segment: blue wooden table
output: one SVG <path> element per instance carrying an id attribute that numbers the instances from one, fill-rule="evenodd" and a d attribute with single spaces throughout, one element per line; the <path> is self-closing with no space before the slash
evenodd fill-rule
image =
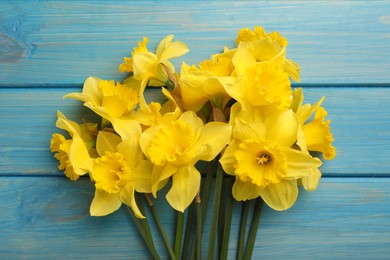
<path id="1" fill-rule="evenodd" d="M 87 178 L 71 183 L 57 169 L 57 163 L 49 149 L 50 137 L 55 131 L 56 110 L 60 109 L 69 117 L 75 119 L 88 117 L 88 110 L 76 101 L 61 99 L 64 94 L 79 91 L 86 77 L 91 76 L 119 80 L 123 78 L 116 68 L 144 35 L 149 37 L 152 50 L 166 34 L 171 34 L 188 45 L 191 51 L 182 58 L 189 64 L 195 64 L 222 50 L 224 45 L 233 46 L 238 30 L 245 27 L 263 26 L 268 31 L 278 31 L 289 39 L 288 56 L 301 65 L 301 82 L 293 87 L 303 86 L 306 100 L 313 103 L 323 95 L 327 97 L 324 105 L 328 111 L 338 153 L 334 161 L 325 162 L 321 169 L 323 174 L 318 190 L 313 193 L 302 192 L 296 204 L 289 211 L 277 212 L 265 207 L 262 216 L 254 252 L 254 259 L 386 259 L 390 258 L 390 1 L 281 1 L 262 3 L 257 1 L 72 1 L 14 1 L 2 0 L 0 7 L 0 259 L 30 258 L 39 259 L 142 259 L 148 256 L 147 250 L 125 208 L 107 217 L 89 217 L 89 207 L 94 188 Z M 174 220 L 172 212 L 162 200 L 158 200 L 162 220 L 172 238 Z M 234 258 L 236 244 L 234 234 L 229 249 L 229 258 Z M 238 230 L 238 218 L 234 215 L 233 234 Z M 163 248 L 162 242 L 158 242 L 156 247 Z M 206 225 L 205 236 L 210 232 Z"/>

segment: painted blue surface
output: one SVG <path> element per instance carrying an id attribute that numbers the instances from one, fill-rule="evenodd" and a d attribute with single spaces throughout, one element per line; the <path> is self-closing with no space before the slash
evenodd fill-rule
<path id="1" fill-rule="evenodd" d="M 390 21 L 390 1 L 278 1 L 272 2 L 246 1 L 40 1 L 0 1 L 0 3 L 0 259 L 32 258 L 37 259 L 144 259 L 149 255 L 124 207 L 112 216 L 101 218 L 90 217 L 88 212 L 94 189 L 85 177 L 79 182 L 70 182 L 56 169 L 57 163 L 49 149 L 50 137 L 55 131 L 56 110 L 60 109 L 71 119 L 94 119 L 89 110 L 76 101 L 61 99 L 64 94 L 79 90 L 85 78 L 91 75 L 118 80 L 122 78 L 116 68 L 143 36 L 149 36 L 151 50 L 166 34 L 175 34 L 176 38 L 187 43 L 192 52 L 174 62 L 196 63 L 223 49 L 223 45 L 232 46 L 238 30 L 243 27 L 264 26 L 267 31 L 279 31 L 289 39 L 288 56 L 300 64 L 302 71 L 302 82 L 293 86 L 304 86 L 305 101 L 313 102 L 326 95 L 324 105 L 328 112 L 338 154 L 334 161 L 325 162 L 321 169 L 324 176 L 317 191 L 313 193 L 302 192 L 293 208 L 285 212 L 276 212 L 266 207 L 263 212 L 253 259 L 390 259 Z M 161 193 L 156 203 L 169 236 L 173 236 L 174 218 Z M 240 207 L 236 203 L 228 259 L 234 259 L 236 247 L 234 240 L 238 233 Z M 160 100 L 160 92 L 149 90 L 146 95 L 151 99 Z M 157 246 L 166 258 L 162 243 L 158 241 Z M 208 221 L 204 236 L 210 234 Z"/>

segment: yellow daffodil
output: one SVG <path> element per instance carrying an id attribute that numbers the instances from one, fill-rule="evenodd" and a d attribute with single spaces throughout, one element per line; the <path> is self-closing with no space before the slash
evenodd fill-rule
<path id="1" fill-rule="evenodd" d="M 279 32 L 272 32 L 268 35 L 262 27 L 256 26 L 253 31 L 248 28 L 245 28 L 239 31 L 236 41 L 238 47 L 237 52 L 239 53 L 239 57 L 235 57 L 235 59 L 240 59 L 244 58 L 247 59 L 246 63 L 239 62 L 242 71 L 242 68 L 247 66 L 251 66 L 253 62 L 275 61 L 278 62 L 283 69 L 290 77 L 296 81 L 300 81 L 300 69 L 298 64 L 291 60 L 286 58 L 286 48 L 288 43 L 285 37 L 281 36 Z M 250 57 L 249 62 L 248 64 L 248 58 Z"/>
<path id="2" fill-rule="evenodd" d="M 296 112 L 300 124 L 298 132 L 298 141 L 297 143 L 303 151 L 312 151 L 321 152 L 324 158 L 324 159 L 331 160 L 336 156 L 336 149 L 332 144 L 334 140 L 330 128 L 330 120 L 325 120 L 327 113 L 321 105 L 325 98 L 323 97 L 313 105 L 309 104 L 303 104 L 303 100 L 304 98 L 302 88 L 296 88 L 293 93 L 293 101 L 291 105 L 291 109 Z M 302 184 L 307 191 L 314 191 L 317 187 L 321 177 L 321 173 L 318 169 L 314 169 L 308 176 L 302 178 Z M 312 119 L 313 113 L 315 118 Z"/>
<path id="3" fill-rule="evenodd" d="M 206 102 L 209 101 L 215 106 L 221 109 L 223 109 L 231 97 L 225 91 L 224 86 L 228 84 L 233 84 L 237 79 L 231 75 L 233 71 L 233 65 L 230 59 L 225 57 L 221 57 L 210 60 L 206 60 L 200 63 L 198 69 L 194 66 L 188 66 L 187 64 L 183 63 L 179 81 L 180 88 L 183 106 L 186 110 L 199 111 Z"/>
<path id="4" fill-rule="evenodd" d="M 155 166 L 152 175 L 152 192 L 155 197 L 156 192 L 161 183 L 165 183 L 172 176 L 172 186 L 166 196 L 168 203 L 175 209 L 183 212 L 194 199 L 200 188 L 200 181 L 201 177 L 199 172 L 194 165 L 199 160 L 209 161 L 213 160 L 229 141 L 231 134 L 231 126 L 227 124 L 218 122 L 212 122 L 205 125 L 192 111 L 186 111 L 179 118 L 177 114 L 166 114 L 160 124 L 149 128 L 142 133 L 140 140 L 141 147 L 145 154 L 152 162 Z"/>
<path id="5" fill-rule="evenodd" d="M 138 92 L 140 85 L 135 81 L 131 82 L 135 84 L 122 84 L 118 82 L 104 80 L 94 77 L 88 77 L 84 83 L 82 93 L 70 93 L 64 96 L 66 98 L 72 98 L 78 100 L 83 101 L 85 106 L 91 109 L 97 114 L 110 121 L 114 118 L 120 118 L 127 115 L 135 109 L 139 101 Z"/>
<path id="6" fill-rule="evenodd" d="M 66 98 L 72 98 L 78 100 L 83 101 L 85 106 L 89 108 L 103 118 L 111 122 L 114 128 L 120 135 L 124 134 L 123 128 L 137 128 L 133 131 L 137 131 L 138 125 L 134 118 L 134 111 L 138 105 L 139 99 L 138 95 L 140 86 L 140 82 L 136 81 L 129 81 L 125 84 L 117 83 L 93 77 L 89 77 L 85 82 L 83 88 L 82 93 L 71 93 L 64 96 Z"/>
<path id="7" fill-rule="evenodd" d="M 139 42 L 139 47 L 135 48 L 131 58 L 124 58 L 124 62 L 118 67 L 121 72 L 127 71 L 128 72 L 133 72 L 134 78 L 141 81 L 150 81 L 149 86 L 165 86 L 168 80 L 168 75 L 164 66 L 168 67 L 173 74 L 175 70 L 173 65 L 169 60 L 183 55 L 189 51 L 188 47 L 183 42 L 177 41 L 173 41 L 174 35 L 168 35 L 160 42 L 156 50 L 156 53 L 150 52 L 147 47 L 148 38 L 144 38 L 143 42 Z"/>
<path id="8" fill-rule="evenodd" d="M 75 122 L 68 119 L 60 112 L 58 110 L 57 115 L 58 118 L 56 124 L 57 127 L 68 132 L 72 139 L 67 139 L 62 135 L 57 133 L 52 136 L 51 143 L 51 151 L 56 153 L 55 157 L 60 163 L 57 169 L 64 170 L 66 176 L 72 180 L 77 180 L 79 176 L 89 172 L 92 161 L 91 156 L 95 156 L 94 145 L 96 140 L 97 130 L 97 124 L 91 123 L 87 123 L 80 125 Z"/>
<path id="9" fill-rule="evenodd" d="M 233 195 L 235 199 L 240 201 L 252 199 L 261 196 L 264 201 L 272 208 L 276 210 L 285 210 L 291 207 L 296 201 L 298 194 L 297 179 L 307 175 L 309 171 L 320 166 L 321 162 L 318 158 L 314 158 L 308 154 L 292 148 L 297 140 L 297 134 L 299 123 L 297 118 L 294 112 L 290 110 L 276 111 L 264 117 L 261 110 L 258 109 L 249 113 L 243 110 L 233 115 L 234 119 L 233 139 L 225 151 L 220 161 L 226 173 L 236 176 L 236 180 L 233 187 Z M 237 103 L 236 107 L 241 105 Z"/>
<path id="10" fill-rule="evenodd" d="M 140 131 L 136 134 L 132 132 L 128 134 L 132 137 L 123 140 L 117 135 L 113 133 L 100 131 L 98 136 L 96 145 L 99 157 L 95 159 L 91 173 L 91 177 L 95 184 L 96 189 L 94 198 L 91 204 L 90 210 L 91 216 L 103 216 L 111 213 L 117 210 L 124 203 L 131 207 L 137 217 L 144 218 L 137 205 L 134 196 L 135 191 L 146 193 L 151 193 L 151 175 L 153 167 L 152 163 L 145 159 L 140 147 L 139 142 Z"/>
<path id="11" fill-rule="evenodd" d="M 272 62 L 266 62 L 262 63 L 259 63 L 246 70 L 244 74 L 233 84 L 229 85 L 225 85 L 225 89 L 228 94 L 243 105 L 246 108 L 251 107 L 269 106 L 269 105 L 281 110 L 288 108 L 291 104 L 292 98 L 291 84 L 287 73 L 283 71 L 281 67 L 277 64 Z"/>

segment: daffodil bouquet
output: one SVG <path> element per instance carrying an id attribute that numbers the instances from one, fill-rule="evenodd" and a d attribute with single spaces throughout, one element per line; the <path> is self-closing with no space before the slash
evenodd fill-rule
<path id="1" fill-rule="evenodd" d="M 182 42 L 173 40 L 173 34 L 166 37 L 159 43 L 155 53 L 147 48 L 148 38 L 144 38 L 118 68 L 127 75 L 123 83 L 92 77 L 86 79 L 81 93 L 70 93 L 64 97 L 82 101 L 84 105 L 102 118 L 98 123 L 85 122 L 79 125 L 58 111 L 56 126 L 66 131 L 70 137 L 55 132 L 51 140 L 51 149 L 59 163 L 59 167 L 70 180 L 77 180 L 80 176 L 88 174 L 96 189 L 90 208 L 91 216 L 104 216 L 118 210 L 124 202 L 129 208 L 131 215 L 153 257 L 159 259 L 159 254 L 154 246 L 143 204 L 147 202 L 172 259 L 186 259 L 190 256 L 201 258 L 202 233 L 209 201 L 212 196 L 211 230 L 207 252 L 208 258 L 227 258 L 233 198 L 243 203 L 237 258 L 250 258 L 252 253 L 263 202 L 278 212 L 292 207 L 297 199 L 300 185 L 307 191 L 315 191 L 321 177 L 320 167 L 322 163 L 319 157 L 331 160 L 336 154 L 326 110 L 322 107 L 323 97 L 315 104 L 304 104 L 303 89 L 292 89 L 291 80 L 300 81 L 300 69 L 298 64 L 286 57 L 287 40 L 277 32 L 266 33 L 260 26 L 252 30 L 246 28 L 239 31 L 235 48 L 227 48 L 196 65 L 189 65 L 183 62 L 179 73 L 170 61 L 187 53 L 190 49 Z M 174 246 L 169 242 L 152 200 L 163 196 L 177 213 L 177 228 Z M 163 102 L 148 101 L 144 91 L 150 87 L 160 88 Z M 245 233 L 250 205 L 255 206 L 251 229 L 245 247 Z M 222 226 L 221 245 L 216 250 L 216 225 Z M 191 225 L 196 226 L 196 233 L 187 232 Z M 203 161 L 203 171 L 199 170 L 199 161 Z M 159 191 L 168 185 L 168 192 Z M 215 181 L 214 192 L 210 189 Z M 252 199 L 257 203 L 249 204 Z"/>

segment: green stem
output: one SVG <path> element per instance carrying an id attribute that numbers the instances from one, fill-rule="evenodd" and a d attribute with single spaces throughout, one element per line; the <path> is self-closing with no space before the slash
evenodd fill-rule
<path id="1" fill-rule="evenodd" d="M 193 214 L 195 203 L 194 201 L 190 206 L 187 215 L 187 220 L 186 227 L 183 244 L 182 255 L 182 259 L 186 259 L 187 255 L 188 256 L 190 241 L 191 243 L 191 239 L 193 220 L 194 214 Z"/>
<path id="2" fill-rule="evenodd" d="M 153 243 L 150 239 L 148 235 L 147 235 L 144 227 L 141 222 L 141 220 L 137 218 L 134 214 L 134 213 L 130 207 L 127 207 L 128 210 L 139 232 L 144 240 L 153 258 L 154 259 L 159 260 L 160 258 L 155 248 Z"/>
<path id="3" fill-rule="evenodd" d="M 145 194 L 145 196 L 148 202 L 149 208 L 156 223 L 163 239 L 165 245 L 170 256 L 172 260 L 175 260 L 176 258 L 175 254 L 170 243 L 167 235 L 162 225 L 156 210 L 152 201 L 149 194 Z"/>
<path id="4" fill-rule="evenodd" d="M 231 188 L 232 188 L 233 178 L 228 176 L 227 181 L 227 189 L 226 187 L 227 193 L 227 200 L 225 214 L 225 218 L 222 243 L 220 253 L 220 259 L 222 260 L 227 259 L 227 254 L 229 242 L 231 226 L 232 215 L 233 201 L 232 193 Z"/>
<path id="5" fill-rule="evenodd" d="M 145 217 L 144 219 L 139 219 L 144 228 L 146 234 L 149 238 L 152 244 L 154 245 L 153 239 L 151 233 L 147 218 L 146 217 L 146 216 L 143 204 L 144 204 L 140 193 L 136 192 L 135 195 L 136 202 L 138 207 L 140 211 Z"/>
<path id="6" fill-rule="evenodd" d="M 216 232 L 215 231 L 217 227 L 219 209 L 221 196 L 221 192 L 223 181 L 223 171 L 220 165 L 218 164 L 217 168 L 216 179 L 214 197 L 212 215 L 210 228 L 210 232 L 208 248 L 208 259 L 214 259 L 215 252 L 215 248 Z"/>
<path id="7" fill-rule="evenodd" d="M 262 210 L 263 201 L 261 197 L 257 198 L 252 222 L 251 227 L 248 238 L 246 251 L 244 256 L 244 260 L 250 260 L 253 252 L 254 245 L 256 238 Z"/>
<path id="8" fill-rule="evenodd" d="M 201 208 L 202 222 L 200 226 L 201 228 L 201 232 L 203 232 L 207 211 L 208 206 L 210 197 L 212 184 L 214 176 L 214 172 L 215 172 L 218 161 L 214 161 L 210 163 L 208 169 L 206 177 L 205 184 L 203 191 L 203 195 L 202 199 Z M 190 258 L 191 260 L 195 259 L 195 253 L 196 239 L 193 244 L 191 246 L 191 253 Z"/>
<path id="9" fill-rule="evenodd" d="M 221 188 L 221 196 L 219 209 L 218 224 L 218 229 L 217 246 L 218 258 L 220 258 L 220 256 L 222 245 L 223 236 L 225 223 L 225 219 L 226 195 L 225 196 L 226 188 L 226 181 L 225 181 L 227 176 L 225 175 L 223 175 L 223 184 Z"/>
<path id="10" fill-rule="evenodd" d="M 196 259 L 199 260 L 201 259 L 201 255 L 202 239 L 202 212 L 200 196 L 199 193 L 196 198 L 197 223 L 196 242 Z"/>
<path id="11" fill-rule="evenodd" d="M 174 252 L 178 259 L 180 259 L 181 249 L 182 242 L 183 236 L 184 218 L 184 213 L 178 211 L 177 214 L 177 223 L 176 228 L 175 245 Z"/>
<path id="12" fill-rule="evenodd" d="M 237 254 L 237 258 L 238 260 L 242 260 L 244 255 L 244 250 L 245 240 L 247 221 L 248 221 L 249 203 L 250 202 L 247 201 L 243 202 L 241 218 L 239 234 L 238 247 Z"/>

